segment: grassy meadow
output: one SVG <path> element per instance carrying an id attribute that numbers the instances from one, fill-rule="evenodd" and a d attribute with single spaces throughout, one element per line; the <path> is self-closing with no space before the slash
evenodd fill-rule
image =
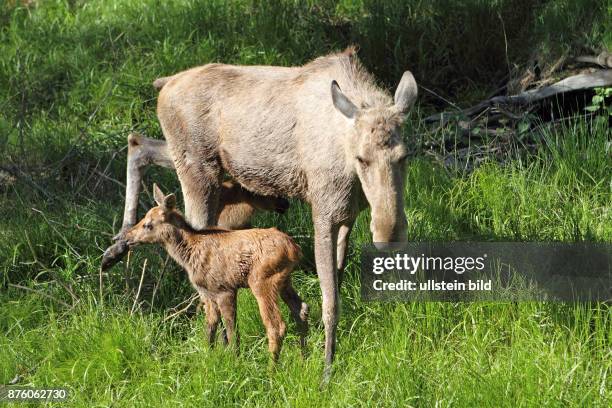
<path id="1" fill-rule="evenodd" d="M 308 206 L 294 201 L 287 215 L 263 214 L 256 219 L 256 226 L 276 226 L 294 237 L 306 254 L 294 277 L 296 289 L 311 306 L 309 354 L 302 359 L 293 323 L 289 328 L 278 366 L 269 366 L 266 340 L 255 300 L 246 290 L 240 293 L 238 314 L 241 348 L 239 357 L 221 347 L 210 350 L 204 340 L 204 317 L 191 309 L 175 316 L 194 292 L 183 273 L 159 248 L 139 248 L 102 277 L 98 271 L 101 256 L 122 221 L 127 135 L 136 129 L 152 137 L 162 137 L 155 115 L 156 94 L 150 83 L 157 77 L 208 62 L 295 65 L 350 44 L 360 44 L 363 62 L 385 86 L 393 90 L 404 69 L 411 69 L 420 85 L 439 95 L 424 91 L 404 130 L 407 145 L 417 146 L 407 167 L 406 206 L 409 240 L 558 241 L 612 242 L 612 141 L 606 117 L 580 114 L 555 126 L 533 126 L 536 151 L 512 153 L 503 164 L 491 159 L 472 172 L 448 170 L 419 150 L 421 135 L 429 131 L 418 120 L 429 113 L 449 108 L 444 99 L 465 107 L 497 90 L 512 70 L 536 56 L 552 61 L 569 50 L 578 53 L 612 47 L 612 8 L 603 1 L 373 1 L 264 1 L 48 0 L 32 1 L 0 0 L 0 385 L 16 379 L 19 385 L 69 388 L 70 401 L 54 405 L 84 407 L 181 406 L 290 406 L 294 407 L 359 406 L 471 407 L 608 406 L 612 405 L 612 313 L 607 303 L 373 303 L 360 300 L 359 255 L 361 244 L 369 242 L 368 213 L 364 211 L 353 230 L 342 300 L 337 358 L 330 386 L 319 390 L 324 361 L 319 283 L 314 272 L 313 231 Z M 152 167 L 144 179 L 148 187 L 157 181 L 164 191 L 180 191 L 175 175 Z M 153 203 L 150 191 L 142 195 L 141 215 Z"/>

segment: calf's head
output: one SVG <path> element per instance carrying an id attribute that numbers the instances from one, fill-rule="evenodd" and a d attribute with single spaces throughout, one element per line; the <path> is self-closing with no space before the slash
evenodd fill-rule
<path id="1" fill-rule="evenodd" d="M 155 183 L 153 187 L 154 196 L 157 206 L 150 209 L 142 220 L 128 230 L 125 234 L 125 240 L 128 246 L 150 243 L 161 243 L 178 227 L 184 222 L 181 216 L 176 210 L 176 199 L 174 194 L 164 195 Z"/>
<path id="2" fill-rule="evenodd" d="M 403 75 L 394 96 L 394 104 L 390 106 L 358 107 L 341 91 L 336 81 L 332 82 L 331 89 L 333 104 L 350 122 L 352 129 L 346 144 L 347 163 L 353 167 L 361 183 L 362 188 L 371 208 L 372 221 L 370 227 L 374 242 L 406 242 L 406 221 L 403 197 L 405 174 L 405 161 L 408 151 L 402 140 L 400 129 L 402 122 L 417 96 L 417 84 L 412 74 L 407 70 Z"/>
<path id="3" fill-rule="evenodd" d="M 269 196 L 255 196 L 253 204 L 257 209 L 265 211 L 274 211 L 280 214 L 284 214 L 289 208 L 290 204 L 288 200 L 281 197 Z"/>

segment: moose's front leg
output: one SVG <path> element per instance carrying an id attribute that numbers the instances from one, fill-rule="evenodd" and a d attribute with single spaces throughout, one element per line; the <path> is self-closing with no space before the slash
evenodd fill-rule
<path id="1" fill-rule="evenodd" d="M 336 256 L 337 260 L 338 280 L 338 287 L 342 284 L 344 274 L 344 270 L 346 265 L 346 260 L 348 249 L 349 238 L 353 223 L 352 221 L 342 224 L 339 228 L 337 242 L 337 247 Z"/>
<path id="2" fill-rule="evenodd" d="M 167 168 L 174 169 L 174 164 L 167 149 L 166 141 L 147 138 L 138 133 L 131 133 L 128 137 L 128 152 L 126 182 L 126 192 L 124 214 L 122 232 L 126 230 L 135 224 L 137 219 L 138 197 L 141 191 L 142 180 L 145 168 L 152 163 Z"/>
<path id="3" fill-rule="evenodd" d="M 337 229 L 330 221 L 318 219 L 314 215 L 315 235 L 315 258 L 317 273 L 319 278 L 322 295 L 322 315 L 325 331 L 325 366 L 323 376 L 323 384 L 328 384 L 331 374 L 331 370 L 335 352 L 336 342 L 336 334 L 339 312 L 339 301 L 338 284 L 336 264 L 336 251 Z"/>

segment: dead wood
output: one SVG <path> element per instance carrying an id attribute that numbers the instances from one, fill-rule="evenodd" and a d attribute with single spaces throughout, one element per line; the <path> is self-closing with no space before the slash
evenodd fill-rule
<path id="1" fill-rule="evenodd" d="M 576 61 L 589 64 L 595 64 L 605 68 L 612 68 L 612 54 L 606 51 L 605 51 L 596 56 L 580 56 L 576 58 Z"/>
<path id="2" fill-rule="evenodd" d="M 522 92 L 516 95 L 504 96 L 496 96 L 482 102 L 469 108 L 456 112 L 445 112 L 432 115 L 424 119 L 426 124 L 438 123 L 442 126 L 446 124 L 451 118 L 459 116 L 470 117 L 477 115 L 487 108 L 495 108 L 497 112 L 504 113 L 503 107 L 524 107 L 553 96 L 573 91 L 584 90 L 612 85 L 612 69 L 605 69 L 571 76 L 549 86 Z"/>

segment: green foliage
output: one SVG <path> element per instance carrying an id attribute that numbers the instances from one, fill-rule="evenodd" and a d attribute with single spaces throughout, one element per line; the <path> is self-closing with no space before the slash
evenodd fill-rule
<path id="1" fill-rule="evenodd" d="M 591 104 L 585 107 L 585 110 L 589 112 L 596 112 L 605 111 L 607 114 L 607 116 L 612 116 L 612 105 L 608 102 L 612 97 L 612 87 L 607 87 L 605 88 L 601 87 L 599 88 L 595 88 L 595 95 L 592 97 Z"/>
<path id="2" fill-rule="evenodd" d="M 99 293 L 97 270 L 101 252 L 121 210 L 121 198 L 115 192 L 113 199 L 84 205 L 67 202 L 51 205 L 35 204 L 42 214 L 25 206 L 4 208 L 0 221 L 0 266 L 4 281 L 31 284 L 33 288 L 75 306 L 70 310 L 53 300 L 10 287 L 0 294 L 0 319 L 0 344 L 7 352 L 0 354 L 0 382 L 6 382 L 19 373 L 33 385 L 63 385 L 71 388 L 73 406 L 109 405 L 130 406 L 171 405 L 342 406 L 395 405 L 399 401 L 417 405 L 515 405 L 608 406 L 611 397 L 608 382 L 611 323 L 609 306 L 601 304 L 489 303 L 458 304 L 444 303 L 385 304 L 361 302 L 358 275 L 360 244 L 370 241 L 367 212 L 360 217 L 353 232 L 347 273 L 341 294 L 343 302 L 338 359 L 333 383 L 325 393 L 318 390 L 322 366 L 321 349 L 323 341 L 318 280 L 313 273 L 312 230 L 308 207 L 294 202 L 288 216 L 262 215 L 255 221 L 258 226 L 276 225 L 296 238 L 307 254 L 294 278 L 296 287 L 312 307 L 309 357 L 300 358 L 297 335 L 291 324 L 279 366 L 269 372 L 264 332 L 253 296 L 245 290 L 239 298 L 239 323 L 243 339 L 240 357 L 221 349 L 209 350 L 204 343 L 203 318 L 182 317 L 164 322 L 165 313 L 193 293 L 182 271 L 171 263 L 163 274 L 165 254 L 156 248 L 134 250 L 129 265 L 122 263 L 105 277 L 102 298 Z M 468 176 L 451 173 L 421 158 L 408 165 L 406 204 L 410 240 L 592 240 L 608 242 L 612 239 L 610 164 L 603 147 L 608 140 L 605 128 L 594 128 L 581 121 L 569 127 L 543 133 L 541 151 L 527 162 L 516 161 L 504 167 L 490 162 Z M 145 256 L 149 261 L 136 315 L 130 314 Z M 76 300 L 62 287 L 70 284 Z M 160 285 L 154 301 L 152 291 L 158 281 Z M 18 196 L 28 197 L 20 188 Z"/>
<path id="3" fill-rule="evenodd" d="M 154 116 L 155 93 L 150 84 L 156 77 L 208 62 L 294 65 L 355 42 L 361 47 L 360 55 L 366 65 L 386 86 L 394 87 L 405 69 L 412 70 L 421 85 L 453 99 L 478 98 L 498 88 L 512 65 L 524 63 L 535 51 L 543 50 L 551 59 L 570 49 L 574 52 L 598 50 L 606 45 L 605 35 L 610 32 L 605 3 L 597 0 L 532 2 L 528 1 L 399 1 L 317 2 L 236 0 L 232 1 L 179 0 L 174 2 L 119 0 L 93 1 L 38 1 L 27 7 L 16 1 L 5 2 L 0 8 L 0 112 L 1 144 L 7 145 L 12 155 L 26 151 L 31 162 L 52 161 L 77 140 L 94 148 L 106 149 L 123 144 L 126 132 L 135 126 L 159 135 Z M 427 92 L 422 92 L 422 103 L 440 103 Z"/>
<path id="4" fill-rule="evenodd" d="M 338 357 L 330 389 L 319 392 L 323 341 L 319 290 L 314 263 L 310 208 L 294 201 L 288 215 L 262 214 L 255 225 L 274 225 L 294 236 L 306 253 L 294 278 L 296 287 L 311 306 L 310 355 L 302 360 L 292 324 L 278 367 L 268 370 L 265 339 L 255 300 L 248 292 L 240 293 L 239 322 L 242 338 L 241 356 L 204 346 L 201 316 L 181 316 L 164 322 L 167 312 L 193 294 L 183 272 L 157 248 L 141 248 L 99 280 L 99 257 L 120 225 L 125 158 L 123 148 L 128 131 L 139 128 L 150 136 L 161 136 L 155 116 L 155 93 L 150 84 L 156 77 L 207 62 L 295 65 L 352 43 L 360 44 L 363 61 L 386 86 L 393 87 L 404 69 L 412 69 L 421 85 L 466 103 L 495 89 L 508 71 L 508 62 L 521 64 L 536 50 L 551 54 L 610 46 L 610 8 L 600 1 L 378 1 L 264 1 L 55 0 L 34 2 L 4 1 L 0 7 L 0 165 L 20 165 L 15 180 L 0 175 L 0 384 L 20 375 L 23 383 L 39 386 L 67 386 L 72 392 L 70 406 L 476 406 L 610 406 L 611 312 L 607 304 L 482 303 L 464 304 L 440 303 L 385 304 L 361 302 L 358 277 L 360 245 L 370 241 L 368 212 L 363 212 L 353 230 L 346 277 L 343 285 Z M 452 172 L 420 156 L 408 164 L 405 196 L 410 240 L 511 240 L 612 241 L 610 133 L 606 122 L 586 118 L 547 130 L 526 122 L 520 133 L 532 132 L 539 144 L 536 154 L 518 156 L 503 166 L 491 160 L 470 174 Z M 167 191 L 179 190 L 175 176 L 164 170 L 150 169 L 144 184 L 158 183 Z M 420 130 L 416 113 L 404 130 L 411 145 Z M 148 265 L 135 312 L 131 314 L 145 257 Z M 609 90 L 598 90 L 592 104 L 600 112 Z M 431 109 L 437 102 L 424 91 L 420 109 Z M 143 194 L 141 213 L 151 205 L 151 197 Z"/>

